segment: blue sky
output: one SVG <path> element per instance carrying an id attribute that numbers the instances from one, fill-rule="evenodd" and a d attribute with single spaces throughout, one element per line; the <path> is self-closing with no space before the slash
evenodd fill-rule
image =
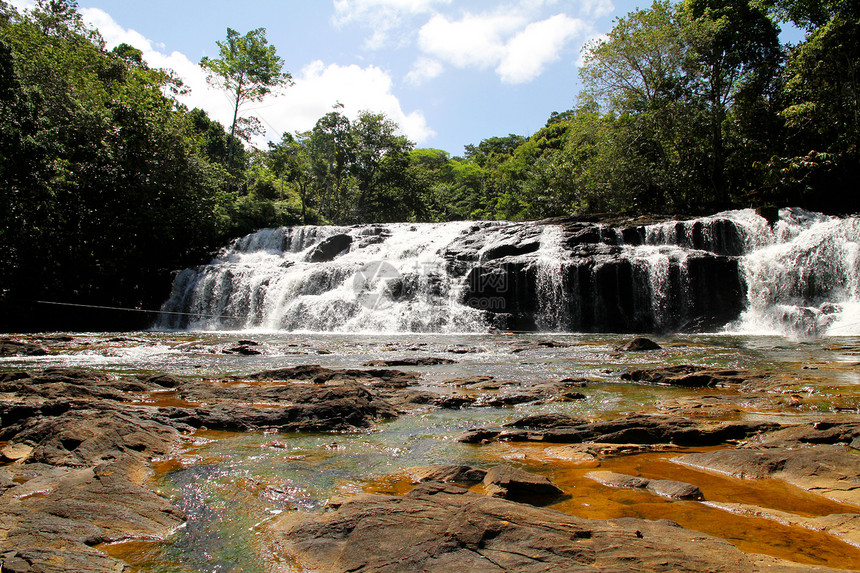
<path id="1" fill-rule="evenodd" d="M 649 2 L 630 0 L 317 0 L 250 0 L 243 2 L 219 0 L 77 0 L 85 20 L 99 29 L 110 47 L 124 41 L 139 48 L 150 65 L 172 69 L 192 88 L 184 103 L 201 108 L 223 123 L 229 123 L 231 107 L 226 95 L 208 87 L 198 63 L 202 56 L 218 57 L 216 41 L 224 39 L 228 26 L 242 33 L 265 26 L 269 42 L 275 46 L 296 83 L 281 94 L 245 108 L 242 113 L 259 117 L 268 131 L 265 138 L 278 140 L 283 132 L 307 130 L 337 102 L 344 104 L 343 112 L 352 117 L 362 110 L 386 113 L 417 146 L 439 148 L 460 156 L 464 145 L 511 133 L 529 135 L 541 127 L 552 112 L 571 108 L 579 88 L 577 64 L 584 44 L 610 30 L 613 19 Z M 12 5 L 23 9 L 33 4 L 32 0 L 11 0 Z"/>

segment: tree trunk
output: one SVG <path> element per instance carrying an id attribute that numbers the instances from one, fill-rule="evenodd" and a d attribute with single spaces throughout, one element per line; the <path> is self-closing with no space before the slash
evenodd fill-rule
<path id="1" fill-rule="evenodd" d="M 228 150 L 227 165 L 228 171 L 232 171 L 233 163 L 235 140 L 235 131 L 238 119 L 238 111 L 241 103 L 242 95 L 242 89 L 243 85 L 240 83 L 237 87 L 235 99 L 234 113 L 229 135 L 228 144 Z"/>

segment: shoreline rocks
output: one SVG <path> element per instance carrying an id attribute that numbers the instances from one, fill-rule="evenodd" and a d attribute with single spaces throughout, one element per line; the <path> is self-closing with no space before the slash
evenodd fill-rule
<path id="1" fill-rule="evenodd" d="M 667 520 L 655 521 L 627 518 L 603 521 L 583 519 L 556 511 L 478 494 L 450 484 L 427 482 L 416 487 L 404 496 L 362 495 L 346 501 L 333 511 L 320 515 L 296 514 L 284 516 L 273 523 L 274 536 L 281 553 L 293 557 L 310 569 L 334 572 L 361 571 L 389 572 L 410 571 L 442 572 L 456 570 L 480 573 L 566 571 L 668 571 L 685 572 L 718 571 L 743 573 L 764 571 L 799 572 L 834 572 L 834 569 L 796 564 L 766 556 L 743 553 L 727 541 L 685 529 Z"/>
<path id="2" fill-rule="evenodd" d="M 150 460 L 170 455 L 184 439 L 181 433 L 201 428 L 257 431 L 274 428 L 283 432 L 306 431 L 357 431 L 377 421 L 398 416 L 398 412 L 374 388 L 406 388 L 415 376 L 392 370 L 342 371 L 313 367 L 262 373 L 247 380 L 202 381 L 157 374 L 119 379 L 89 370 L 52 368 L 39 372 L 7 372 L 0 375 L 0 439 L 4 442 L 0 455 L 0 540 L 0 569 L 5 572 L 119 573 L 127 569 L 126 565 L 94 548 L 98 544 L 139 539 L 152 540 L 165 539 L 186 520 L 182 511 L 149 488 Z M 168 391 L 189 407 L 148 405 L 143 398 Z"/>
<path id="3" fill-rule="evenodd" d="M 711 446 L 742 439 L 768 431 L 777 430 L 781 425 L 770 422 L 717 422 L 678 416 L 653 414 L 631 414 L 622 417 L 604 421 L 588 422 L 574 418 L 567 418 L 552 416 L 540 416 L 523 419 L 506 425 L 518 430 L 483 428 L 470 430 L 458 440 L 464 443 L 485 443 L 491 441 L 511 441 L 557 443 L 585 443 L 594 442 L 628 444 L 663 444 L 690 447 Z"/>
<path id="4" fill-rule="evenodd" d="M 264 371 L 247 376 L 205 380 L 158 374 L 114 378 L 91 370 L 51 368 L 38 372 L 0 373 L 0 463 L 0 538 L 9 549 L 0 550 L 2 571 L 121 572 L 126 566 L 95 549 L 96 544 L 135 539 L 164 539 L 184 522 L 182 511 L 149 488 L 150 460 L 169 456 L 186 438 L 182 434 L 203 428 L 238 431 L 353 432 L 366 430 L 378 422 L 400 416 L 408 406 L 442 407 L 447 398 L 416 388 L 421 375 L 387 368 L 337 369 L 308 365 Z M 725 541 L 684 529 L 670 522 L 632 519 L 585 520 L 540 507 L 566 497 L 564 492 L 545 477 L 505 465 L 482 469 L 461 464 L 415 470 L 411 477 L 421 483 L 405 496 L 360 496 L 330 505 L 332 512 L 310 516 L 292 513 L 272 522 L 280 548 L 309 566 L 330 570 L 402 570 L 537 571 L 549 569 L 628 570 L 632 568 L 683 571 L 832 571 L 741 552 Z M 597 422 L 557 412 L 526 416 L 500 427 L 476 429 L 460 440 L 472 444 L 502 441 L 546 444 L 563 458 L 592 469 L 604 456 L 740 442 L 735 448 L 678 455 L 677 462 L 697 468 L 752 478 L 777 478 L 839 502 L 860 505 L 859 424 L 836 417 L 788 426 L 762 421 L 724 421 L 705 417 L 637 413 Z M 440 383 L 464 390 L 502 391 L 495 397 L 515 403 L 519 396 L 555 396 L 582 383 L 573 379 L 532 385 L 524 392 L 516 384 L 478 375 Z M 702 493 L 695 484 L 596 471 L 590 476 L 614 487 L 634 487 L 673 500 L 702 500 Z M 841 539 L 857 540 L 858 518 L 848 513 L 807 520 L 761 508 L 723 506 L 728 511 L 754 513 L 813 529 L 837 527 Z M 702 377 L 738 388 L 765 380 L 745 371 L 676 368 L 654 369 L 645 377 Z"/>

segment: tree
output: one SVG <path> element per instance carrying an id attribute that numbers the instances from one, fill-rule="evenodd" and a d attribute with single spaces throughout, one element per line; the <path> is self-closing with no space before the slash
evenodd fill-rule
<path id="1" fill-rule="evenodd" d="M 590 46 L 582 73 L 589 95 L 615 114 L 621 129 L 614 134 L 615 150 L 622 153 L 614 172 L 652 196 L 640 195 L 640 208 L 694 205 L 729 206 L 732 195 L 748 182 L 729 178 L 729 165 L 734 173 L 742 165 L 748 175 L 755 159 L 750 149 L 760 153 L 755 131 L 762 126 L 740 123 L 744 121 L 760 123 L 768 112 L 773 117 L 776 111 L 766 105 L 781 59 L 778 30 L 766 13 L 750 0 L 687 0 L 679 5 L 659 0 L 649 9 L 635 11 L 618 21 L 606 39 Z M 619 170 L 625 167 L 639 171 L 630 175 Z"/>
<path id="2" fill-rule="evenodd" d="M 693 49 L 691 53 L 696 73 L 702 78 L 700 90 L 708 108 L 711 139 L 711 182 L 717 204 L 723 207 L 729 205 L 729 187 L 726 176 L 726 122 L 730 108 L 745 87 L 761 93 L 761 89 L 775 74 L 782 59 L 778 36 L 779 31 L 763 9 L 746 0 L 687 0 L 684 8 L 690 18 L 690 24 L 687 28 L 687 37 Z"/>
<path id="3" fill-rule="evenodd" d="M 275 47 L 268 45 L 265 28 L 259 28 L 251 31 L 242 36 L 235 30 L 228 28 L 226 41 L 218 43 L 220 57 L 215 59 L 201 58 L 200 65 L 209 72 L 207 82 L 228 92 L 233 104 L 233 117 L 229 132 L 231 142 L 235 139 L 240 121 L 239 113 L 242 105 L 248 102 L 260 101 L 274 89 L 292 84 L 289 72 L 283 72 L 283 61 L 276 53 Z M 249 129 L 239 131 L 245 140 L 259 130 L 259 124 L 249 120 Z M 232 164 L 232 144 L 228 162 Z"/>
<path id="4" fill-rule="evenodd" d="M 311 159 L 309 155 L 308 141 L 311 136 L 310 131 L 293 135 L 289 133 L 284 133 L 280 142 L 276 143 L 270 142 L 268 155 L 269 165 L 275 175 L 294 187 L 300 201 L 302 225 L 311 223 L 309 213 L 312 203 L 311 191 L 313 178 Z"/>
<path id="5" fill-rule="evenodd" d="M 20 14 L 0 9 L 0 201 L 4 206 L 0 213 L 0 316 L 4 322 L 16 313 L 29 321 L 27 300 L 40 299 L 127 307 L 159 305 L 168 290 L 172 271 L 193 262 L 224 239 L 230 197 L 223 193 L 226 171 L 208 162 L 198 144 L 199 139 L 184 111 L 164 93 L 172 84 L 169 73 L 148 68 L 127 45 L 114 53 L 106 51 L 98 33 L 84 28 L 72 2 L 41 2 L 36 9 Z M 94 322 L 74 324 L 76 328 L 91 328 Z"/>
<path id="6" fill-rule="evenodd" d="M 689 73 L 692 48 L 686 40 L 689 22 L 678 6 L 666 1 L 657 1 L 649 9 L 637 10 L 618 20 L 606 39 L 590 45 L 585 57 L 585 65 L 580 72 L 586 87 L 583 97 L 587 107 L 597 104 L 608 114 L 599 120 L 591 113 L 578 114 L 587 123 L 589 133 L 600 134 L 600 143 L 583 148 L 599 150 L 599 157 L 589 158 L 592 182 L 587 186 L 601 189 L 588 204 L 592 207 L 605 203 L 610 196 L 627 198 L 626 206 L 638 210 L 672 210 L 688 202 L 702 203 L 706 200 L 702 186 L 702 156 L 707 154 L 703 137 L 706 123 L 701 98 L 697 97 L 698 76 Z"/>
<path id="7" fill-rule="evenodd" d="M 793 49 L 785 69 L 781 114 L 786 126 L 786 148 L 763 165 L 770 177 L 772 198 L 776 201 L 800 202 L 810 208 L 832 211 L 852 212 L 860 209 L 860 196 L 855 192 L 860 175 L 860 8 L 857 1 L 791 2 L 787 1 L 778 2 L 794 21 L 805 24 L 810 33 L 804 41 Z"/>

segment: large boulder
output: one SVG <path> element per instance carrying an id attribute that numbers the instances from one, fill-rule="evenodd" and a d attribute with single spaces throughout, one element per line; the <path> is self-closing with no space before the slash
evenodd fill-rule
<path id="1" fill-rule="evenodd" d="M 351 246 L 353 239 L 350 235 L 344 234 L 339 234 L 327 238 L 320 242 L 308 255 L 307 260 L 314 263 L 331 261 L 341 253 Z"/>

